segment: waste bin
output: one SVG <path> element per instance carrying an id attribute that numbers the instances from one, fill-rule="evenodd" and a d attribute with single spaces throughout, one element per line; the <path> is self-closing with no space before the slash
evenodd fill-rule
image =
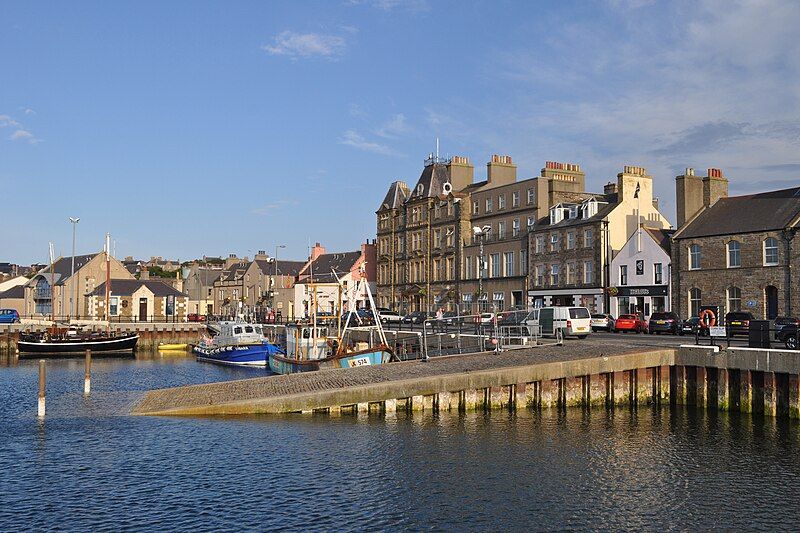
<path id="1" fill-rule="evenodd" d="M 751 320 L 749 324 L 748 336 L 749 342 L 748 346 L 752 348 L 770 348 L 770 321 L 766 320 Z"/>

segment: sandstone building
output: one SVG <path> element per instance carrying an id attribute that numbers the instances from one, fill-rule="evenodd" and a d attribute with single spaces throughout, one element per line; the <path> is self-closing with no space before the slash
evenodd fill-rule
<path id="1" fill-rule="evenodd" d="M 692 168 L 676 178 L 679 228 L 673 238 L 672 254 L 673 276 L 673 307 L 682 317 L 697 316 L 701 306 L 718 306 L 721 313 L 733 311 L 751 311 L 756 318 L 774 318 L 780 315 L 793 315 L 800 311 L 800 294 L 797 281 L 791 273 L 800 271 L 800 255 L 795 237 L 800 217 L 800 187 L 728 198 L 728 183 L 721 170 L 711 168 L 705 177 L 696 176 Z"/>

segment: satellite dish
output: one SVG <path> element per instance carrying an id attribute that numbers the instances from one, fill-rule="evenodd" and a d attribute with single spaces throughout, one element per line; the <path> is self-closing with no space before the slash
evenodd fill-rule
<path id="1" fill-rule="evenodd" d="M 447 182 L 445 182 L 442 186 L 442 188 L 443 194 L 448 195 L 452 193 L 452 187 L 451 183 Z"/>

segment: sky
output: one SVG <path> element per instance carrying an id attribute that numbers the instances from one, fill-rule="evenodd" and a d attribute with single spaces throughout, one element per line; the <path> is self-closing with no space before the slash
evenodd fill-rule
<path id="1" fill-rule="evenodd" d="M 583 2 L 386 0 L 258 1 L 3 2 L 0 9 L 0 262 L 47 262 L 48 241 L 54 242 L 57 254 L 71 254 L 71 216 L 78 217 L 77 253 L 100 251 L 105 232 L 111 233 L 117 257 L 190 259 L 203 256 L 250 255 L 283 244 L 279 258 L 306 258 L 309 243 L 320 242 L 330 251 L 349 251 L 375 236 L 375 212 L 392 181 L 403 180 L 413 187 L 438 136 L 442 155 L 468 155 L 479 181 L 492 154 L 512 155 L 520 179 L 536 176 L 547 160 L 578 163 L 586 171 L 588 189 L 598 191 L 627 164 L 647 167 L 667 218 L 674 221 L 674 177 L 686 168 L 722 167 L 734 194 L 797 186 L 800 166 L 800 2 L 704 0 L 665 2 L 626 0 Z"/>

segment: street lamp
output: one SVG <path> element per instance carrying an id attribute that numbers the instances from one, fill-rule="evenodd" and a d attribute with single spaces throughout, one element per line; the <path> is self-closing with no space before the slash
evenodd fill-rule
<path id="1" fill-rule="evenodd" d="M 490 233 L 492 228 L 491 225 L 485 225 L 481 227 L 475 226 L 472 228 L 474 236 L 480 238 L 479 259 L 479 263 L 478 280 L 479 284 L 478 297 L 478 312 L 481 313 L 481 299 L 483 295 L 483 287 L 482 283 L 484 264 L 484 241 L 486 237 Z"/>
<path id="2" fill-rule="evenodd" d="M 73 305 L 78 303 L 77 302 L 76 292 L 77 288 L 74 277 L 75 269 L 75 255 L 76 233 L 76 227 L 81 218 L 77 217 L 68 217 L 73 226 L 72 247 L 71 270 L 71 278 L 72 290 L 70 296 L 70 318 L 72 317 L 73 311 Z"/>
<path id="3" fill-rule="evenodd" d="M 276 305 L 277 285 L 278 267 L 278 250 L 282 248 L 286 248 L 286 245 L 281 244 L 275 246 L 274 265 L 274 277 L 272 283 L 272 301 L 273 313 Z"/>

